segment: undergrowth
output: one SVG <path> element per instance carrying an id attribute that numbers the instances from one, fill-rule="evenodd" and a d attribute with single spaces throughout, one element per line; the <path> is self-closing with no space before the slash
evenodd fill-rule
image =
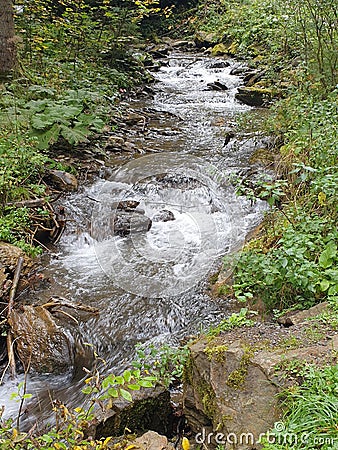
<path id="1" fill-rule="evenodd" d="M 318 448 L 325 450 L 332 450 L 336 448 L 338 440 L 338 431 L 337 427 L 338 417 L 338 365 L 334 365 L 321 369 L 310 367 L 301 371 L 305 380 L 301 386 L 293 387 L 283 393 L 285 399 L 283 404 L 286 411 L 282 422 L 278 422 L 277 429 L 273 429 L 270 433 L 269 443 L 265 443 L 264 450 L 308 450 Z M 275 443 L 271 443 L 274 439 Z"/>

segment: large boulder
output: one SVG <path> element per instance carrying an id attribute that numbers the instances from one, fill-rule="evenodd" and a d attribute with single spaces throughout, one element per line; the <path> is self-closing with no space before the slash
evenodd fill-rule
<path id="1" fill-rule="evenodd" d="M 320 342 L 302 346 L 306 340 L 308 324 L 305 324 L 303 337 L 290 334 L 290 329 L 274 327 L 253 327 L 253 329 L 242 329 L 235 333 L 231 332 L 213 340 L 202 338 L 190 346 L 190 358 L 187 366 L 184 384 L 184 413 L 200 444 L 207 444 L 206 440 L 209 433 L 211 445 L 224 444 L 229 448 L 250 450 L 260 448 L 257 444 L 260 435 L 266 433 L 279 420 L 281 412 L 277 394 L 296 380 L 290 380 L 283 372 L 283 367 L 287 368 L 287 362 L 298 360 L 320 365 L 330 362 L 337 350 L 338 336 L 333 332 L 326 335 Z M 232 442 L 237 439 L 237 444 L 229 447 L 226 436 L 232 436 Z M 301 348 L 292 348 L 298 344 Z M 217 432 L 221 434 L 216 440 Z"/>
<path id="2" fill-rule="evenodd" d="M 58 326 L 53 317 L 46 308 L 39 306 L 25 305 L 18 309 L 13 309 L 9 318 L 9 323 L 16 346 L 18 356 L 25 366 L 29 365 L 32 370 L 38 373 L 64 373 L 72 369 L 74 362 L 74 351 L 70 340 L 62 327 Z"/>
<path id="3" fill-rule="evenodd" d="M 209 48 L 215 46 L 216 43 L 217 45 L 218 39 L 217 34 L 215 33 L 211 33 L 203 31 L 197 31 L 194 37 L 194 41 L 197 48 Z"/>
<path id="4" fill-rule="evenodd" d="M 132 432 L 139 433 L 148 430 L 156 431 L 158 433 L 166 435 L 171 433 L 172 413 L 172 408 L 170 402 L 170 394 L 165 388 L 158 386 L 154 388 L 147 388 L 133 392 L 133 401 L 129 402 L 122 398 L 116 399 L 113 403 L 112 407 L 97 417 L 96 438 L 112 436 L 119 436 L 125 433 L 126 428 Z"/>
<path id="5" fill-rule="evenodd" d="M 144 212 L 136 210 L 132 213 L 125 211 L 118 212 L 113 218 L 113 222 L 112 229 L 114 234 L 121 236 L 126 236 L 130 234 L 140 233 L 149 231 L 152 225 L 151 219 L 145 216 Z"/>
<path id="6" fill-rule="evenodd" d="M 260 107 L 266 105 L 270 102 L 272 98 L 272 94 L 271 89 L 254 86 L 250 87 L 242 87 L 238 88 L 238 92 L 235 94 L 235 98 L 240 101 L 250 106 Z"/>
<path id="7" fill-rule="evenodd" d="M 75 176 L 67 172 L 60 170 L 49 170 L 47 174 L 47 178 L 51 184 L 55 186 L 56 188 L 61 190 L 70 192 L 75 191 L 78 189 L 78 182 Z"/>

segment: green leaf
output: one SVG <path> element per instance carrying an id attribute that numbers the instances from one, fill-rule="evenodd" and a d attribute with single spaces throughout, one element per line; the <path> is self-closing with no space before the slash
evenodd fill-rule
<path id="1" fill-rule="evenodd" d="M 81 142 L 87 142 L 87 135 L 90 134 L 88 128 L 83 126 L 79 124 L 80 125 L 77 125 L 72 128 L 62 125 L 61 126 L 61 134 L 69 143 L 73 145 L 78 143 Z"/>
<path id="2" fill-rule="evenodd" d="M 116 380 L 116 384 L 123 385 L 125 384 L 125 380 L 122 376 L 118 376 L 114 379 Z"/>
<path id="3" fill-rule="evenodd" d="M 33 128 L 39 130 L 43 130 L 50 127 L 51 126 L 55 123 L 55 121 L 50 115 L 46 114 L 36 114 L 32 116 L 31 120 L 31 124 Z"/>
<path id="4" fill-rule="evenodd" d="M 330 283 L 329 281 L 324 279 L 320 283 L 320 288 L 322 292 L 324 292 L 330 287 Z"/>
<path id="5" fill-rule="evenodd" d="M 123 377 L 124 379 L 127 383 L 130 382 L 131 378 L 132 378 L 131 371 L 127 370 L 123 373 Z"/>
<path id="6" fill-rule="evenodd" d="M 152 381 L 144 380 L 139 380 L 139 385 L 142 387 L 149 388 L 153 387 L 153 383 Z"/>
<path id="7" fill-rule="evenodd" d="M 338 284 L 334 284 L 336 285 L 331 286 L 328 292 L 328 295 L 331 296 L 338 294 Z"/>
<path id="8" fill-rule="evenodd" d="M 51 128 L 45 131 L 39 130 L 34 131 L 34 129 L 32 134 L 38 138 L 38 146 L 40 150 L 46 149 L 52 144 L 56 142 L 58 140 L 60 132 L 60 125 L 58 124 L 54 124 Z"/>
<path id="9" fill-rule="evenodd" d="M 108 391 L 109 396 L 115 398 L 119 397 L 118 396 L 118 390 L 114 388 L 110 388 Z"/>
<path id="10" fill-rule="evenodd" d="M 321 254 L 319 260 L 319 264 L 322 268 L 326 269 L 332 266 L 333 262 L 333 258 L 336 256 L 337 252 L 337 247 L 335 243 L 331 241 L 327 245 L 325 249 Z"/>
<path id="11" fill-rule="evenodd" d="M 92 392 L 92 388 L 90 386 L 86 386 L 86 387 L 82 389 L 82 393 L 86 394 L 90 394 Z"/>
<path id="12" fill-rule="evenodd" d="M 132 402 L 132 398 L 131 394 L 127 391 L 121 388 L 120 391 L 121 396 L 125 399 L 130 402 Z"/>
<path id="13" fill-rule="evenodd" d="M 29 394 L 24 394 L 22 397 L 23 399 L 27 399 L 32 398 L 33 395 L 28 393 Z"/>
<path id="14" fill-rule="evenodd" d="M 107 389 L 110 385 L 111 386 L 115 384 L 115 376 L 113 374 L 109 374 L 102 382 L 102 387 L 103 389 Z"/>
<path id="15" fill-rule="evenodd" d="M 137 379 L 140 377 L 141 372 L 138 368 L 137 370 L 133 370 L 132 373 L 133 377 Z M 144 357 L 145 355 L 145 354 L 144 352 L 144 356 L 141 357 Z"/>
<path id="16" fill-rule="evenodd" d="M 134 391 L 139 390 L 140 390 L 140 386 L 141 388 L 140 384 L 128 384 L 127 387 L 131 390 L 136 390 Z"/>

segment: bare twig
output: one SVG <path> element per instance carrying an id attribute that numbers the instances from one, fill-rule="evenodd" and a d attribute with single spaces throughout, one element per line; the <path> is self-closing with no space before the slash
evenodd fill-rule
<path id="1" fill-rule="evenodd" d="M 11 288 L 9 297 L 8 308 L 7 318 L 10 318 L 11 313 L 13 308 L 16 292 L 19 281 L 23 263 L 24 262 L 24 258 L 20 256 L 18 259 L 16 268 L 13 281 L 13 284 Z M 7 348 L 9 364 L 10 369 L 11 373 L 11 377 L 14 378 L 16 374 L 15 359 L 13 347 L 13 343 L 12 334 L 11 330 L 9 330 L 7 336 Z"/>
<path id="2" fill-rule="evenodd" d="M 78 303 L 75 303 L 63 297 L 51 297 L 49 301 L 41 306 L 48 309 L 48 308 L 52 308 L 58 306 L 62 306 L 70 308 L 84 311 L 89 312 L 93 314 L 98 314 L 100 309 Z"/>
<path id="3" fill-rule="evenodd" d="M 24 381 L 23 388 L 23 395 L 22 393 L 19 409 L 17 419 L 17 431 L 20 432 L 20 418 L 24 402 L 27 389 L 27 378 L 31 362 L 31 353 L 29 359 L 27 366 L 28 367 L 25 367 Z"/>

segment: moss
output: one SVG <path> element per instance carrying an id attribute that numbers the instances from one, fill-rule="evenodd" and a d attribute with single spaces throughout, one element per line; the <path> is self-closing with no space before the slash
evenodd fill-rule
<path id="1" fill-rule="evenodd" d="M 200 379 L 197 386 L 195 386 L 203 406 L 204 413 L 206 414 L 208 418 L 212 420 L 215 416 L 215 401 L 216 397 L 214 392 L 211 386 L 205 380 L 201 379 Z"/>
<path id="2" fill-rule="evenodd" d="M 209 284 L 214 285 L 218 280 L 219 275 L 220 271 L 219 270 L 213 274 L 209 277 Z"/>
<path id="3" fill-rule="evenodd" d="M 193 385 L 193 366 L 191 353 L 189 353 L 189 355 L 187 358 L 183 368 L 183 372 L 182 377 L 183 383 L 187 383 L 191 385 Z"/>
<path id="4" fill-rule="evenodd" d="M 209 357 L 207 358 L 211 361 L 214 357 L 216 361 L 220 362 L 224 362 L 225 360 L 225 354 L 228 349 L 228 346 L 226 345 L 210 346 L 210 344 L 204 349 L 204 353 Z"/>
<path id="5" fill-rule="evenodd" d="M 226 384 L 230 387 L 234 389 L 238 389 L 242 388 L 245 382 L 248 371 L 249 362 L 254 353 L 254 348 L 245 346 L 243 349 L 244 351 L 238 368 L 233 371 L 228 377 Z"/>

